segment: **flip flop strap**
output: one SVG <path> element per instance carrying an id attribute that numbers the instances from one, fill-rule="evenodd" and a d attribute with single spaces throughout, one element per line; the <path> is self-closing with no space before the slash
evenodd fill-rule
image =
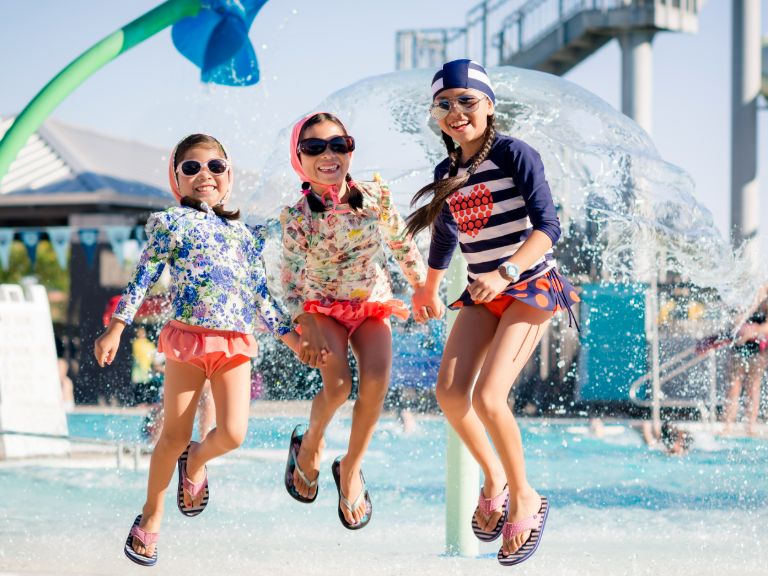
<path id="1" fill-rule="evenodd" d="M 532 516 L 513 522 L 509 522 L 505 523 L 502 530 L 503 538 L 506 540 L 510 540 L 516 535 L 521 534 L 528 530 L 534 530 L 538 528 L 540 523 L 541 514 L 537 513 Z"/>
<path id="2" fill-rule="evenodd" d="M 186 473 L 186 464 L 182 467 L 183 473 L 183 486 L 185 491 L 194 499 L 202 492 L 207 484 L 207 467 L 204 468 L 205 473 L 205 477 L 201 482 L 197 483 L 192 482 L 188 477 Z"/>
<path id="3" fill-rule="evenodd" d="M 293 445 L 292 451 L 295 469 L 299 476 L 302 480 L 309 488 L 313 488 L 317 486 L 319 478 L 319 472 L 317 477 L 313 480 L 309 480 L 305 473 L 299 465 L 298 460 L 298 452 Z"/>
<path id="4" fill-rule="evenodd" d="M 481 487 L 478 503 L 478 507 L 483 515 L 487 517 L 491 516 L 494 511 L 502 510 L 508 496 L 508 488 L 505 487 L 501 493 L 491 498 L 485 498 Z"/>
<path id="5" fill-rule="evenodd" d="M 146 547 L 157 542 L 159 538 L 159 533 L 153 533 L 147 532 L 139 527 L 138 525 L 134 525 L 130 531 L 130 535 L 136 538 Z"/>
<path id="6" fill-rule="evenodd" d="M 359 506 L 365 495 L 365 487 L 364 484 L 361 490 L 354 502 L 350 502 L 342 493 L 341 498 L 341 503 L 346 507 L 348 511 L 352 512 Z"/>

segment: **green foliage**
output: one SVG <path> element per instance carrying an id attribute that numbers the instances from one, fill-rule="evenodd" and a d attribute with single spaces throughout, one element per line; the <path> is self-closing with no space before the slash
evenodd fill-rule
<path id="1" fill-rule="evenodd" d="M 56 290 L 69 293 L 70 283 L 69 270 L 60 268 L 51 244 L 46 239 L 38 243 L 35 268 L 33 270 L 25 248 L 22 242 L 16 241 L 12 244 L 8 271 L 0 268 L 0 283 L 19 284 L 22 278 L 29 276 L 35 276 L 42 285 L 49 291 Z"/>

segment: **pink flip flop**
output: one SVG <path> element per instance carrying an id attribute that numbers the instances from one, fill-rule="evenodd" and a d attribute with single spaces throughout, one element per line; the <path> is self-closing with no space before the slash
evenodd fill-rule
<path id="1" fill-rule="evenodd" d="M 188 517 L 193 517 L 199 515 L 207 506 L 209 499 L 209 492 L 207 470 L 205 466 L 205 476 L 202 482 L 198 483 L 194 483 L 187 477 L 186 470 L 189 449 L 192 443 L 191 441 L 187 448 L 178 460 L 178 473 L 177 504 L 179 509 L 182 514 Z M 184 502 L 184 494 L 185 490 L 193 500 L 197 498 L 200 493 L 204 491 L 204 496 L 199 506 L 186 506 Z"/>
<path id="2" fill-rule="evenodd" d="M 509 492 L 506 484 L 503 491 L 492 498 L 485 498 L 481 487 L 478 505 L 472 518 L 472 529 L 476 537 L 481 541 L 486 542 L 490 542 L 497 539 L 501 533 L 508 516 L 508 508 Z M 492 513 L 499 510 L 503 511 L 502 514 L 493 530 L 489 532 L 483 531 L 480 527 L 476 519 L 478 511 L 487 517 L 491 517 Z"/>
<path id="3" fill-rule="evenodd" d="M 147 532 L 139 527 L 142 516 L 140 513 L 136 518 L 127 538 L 124 548 L 125 555 L 133 562 L 143 566 L 154 566 L 157 561 L 157 547 L 156 545 L 152 556 L 150 557 L 139 554 L 132 547 L 134 537 L 146 547 L 152 544 L 156 544 L 159 538 L 159 533 L 153 533 Z"/>
<path id="4" fill-rule="evenodd" d="M 510 566 L 518 564 L 528 559 L 537 549 L 541 539 L 549 510 L 549 505 L 547 497 L 541 497 L 541 506 L 538 512 L 532 516 L 515 522 L 508 522 L 504 524 L 502 532 L 504 540 L 509 540 L 516 535 L 531 530 L 530 536 L 518 550 L 506 557 L 503 553 L 503 546 L 499 551 L 497 557 L 499 563 L 505 566 Z"/>

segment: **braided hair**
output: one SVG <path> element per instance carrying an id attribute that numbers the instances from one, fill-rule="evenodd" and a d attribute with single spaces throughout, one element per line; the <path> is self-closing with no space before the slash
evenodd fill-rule
<path id="1" fill-rule="evenodd" d="M 447 149 L 450 161 L 448 174 L 448 178 L 437 180 L 425 186 L 416 193 L 411 202 L 411 206 L 432 193 L 432 198 L 428 203 L 420 207 L 407 217 L 407 233 L 413 236 L 423 229 L 430 227 L 441 211 L 449 196 L 455 191 L 461 188 L 474 173 L 482 162 L 488 157 L 496 135 L 494 115 L 489 115 L 482 145 L 480 149 L 471 159 L 467 171 L 461 175 L 457 175 L 461 158 L 461 150 L 457 148 L 452 138 L 442 131 L 442 137 Z"/>

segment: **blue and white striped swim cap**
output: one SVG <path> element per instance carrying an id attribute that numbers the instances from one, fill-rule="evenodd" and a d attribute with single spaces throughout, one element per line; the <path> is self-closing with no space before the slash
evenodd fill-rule
<path id="1" fill-rule="evenodd" d="M 477 62 L 467 59 L 459 59 L 444 64 L 441 70 L 437 72 L 433 78 L 432 85 L 432 95 L 433 99 L 443 91 L 448 89 L 459 88 L 471 88 L 482 92 L 487 95 L 495 105 L 495 95 L 490 80 L 483 66 Z"/>

